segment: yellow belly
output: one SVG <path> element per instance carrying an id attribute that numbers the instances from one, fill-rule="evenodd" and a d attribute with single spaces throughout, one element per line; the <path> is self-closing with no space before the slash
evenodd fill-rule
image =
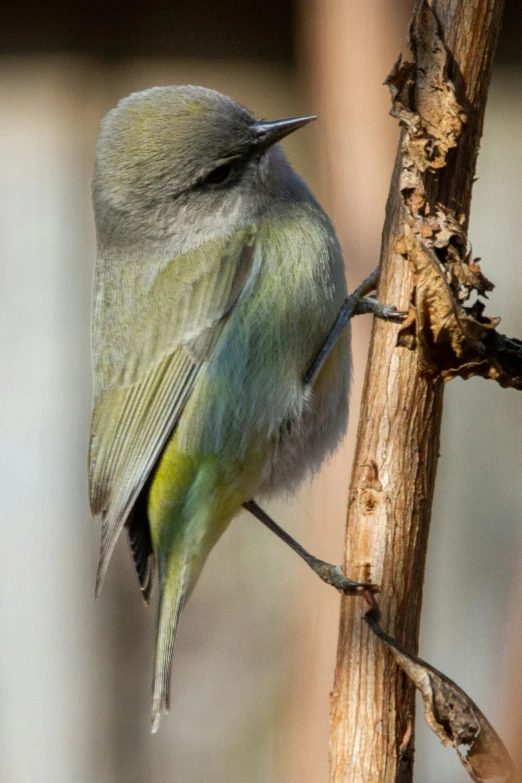
<path id="1" fill-rule="evenodd" d="M 244 502 L 253 497 L 263 465 L 262 452 L 256 452 L 253 457 L 242 461 L 224 461 L 219 454 L 196 455 L 184 453 L 179 447 L 177 433 L 173 434 L 163 454 L 154 475 L 149 492 L 148 507 L 152 541 L 160 570 L 166 574 L 167 561 L 184 561 L 188 568 L 189 575 L 187 593 L 192 589 L 210 551 Z"/>

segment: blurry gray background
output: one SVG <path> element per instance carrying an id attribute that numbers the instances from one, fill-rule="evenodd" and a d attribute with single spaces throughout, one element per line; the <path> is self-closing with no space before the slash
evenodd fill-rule
<path id="1" fill-rule="evenodd" d="M 172 709 L 156 737 L 149 734 L 149 704 L 155 607 L 143 607 L 125 545 L 121 541 L 98 604 L 92 599 L 100 528 L 90 520 L 87 502 L 86 453 L 90 408 L 89 308 L 95 250 L 89 186 L 99 118 L 124 94 L 157 84 L 196 83 L 222 90 L 268 119 L 317 112 L 321 120 L 284 144 L 293 163 L 311 184 L 334 219 L 343 245 L 351 288 L 375 267 L 397 134 L 383 80 L 404 44 L 410 4 L 405 0 L 327 0 L 176 3 L 94 3 L 82 9 L 55 0 L 6 11 L 0 45 L 0 273 L 2 561 L 0 600 L 0 783 L 245 783 L 327 783 L 328 700 L 333 678 L 339 598 L 251 517 L 239 517 L 216 547 L 182 619 L 175 650 Z M 420 654 L 459 683 L 478 702 L 522 762 L 521 677 L 522 605 L 522 396 L 487 381 L 450 383 L 446 391 L 442 447 L 428 561 Z M 487 312 L 502 316 L 504 331 L 522 336 L 522 268 L 519 262 L 522 149 L 521 11 L 513 0 L 508 8 L 488 109 L 471 222 L 473 250 L 496 285 Z M 367 318 L 354 323 L 355 377 L 350 432 L 343 448 L 310 487 L 269 510 L 314 553 L 336 563 L 342 560 L 345 503 L 369 325 Z M 467 780 L 453 751 L 443 749 L 419 721 L 416 779 L 421 783 Z"/>

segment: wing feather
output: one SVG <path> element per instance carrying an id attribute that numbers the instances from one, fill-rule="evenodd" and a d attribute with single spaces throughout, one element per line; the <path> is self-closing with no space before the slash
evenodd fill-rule
<path id="1" fill-rule="evenodd" d="M 92 514 L 102 514 L 102 536 L 96 587 L 98 593 L 118 536 L 129 518 L 140 493 L 151 472 L 191 393 L 203 363 L 208 358 L 219 335 L 224 318 L 242 292 L 252 270 L 254 231 L 241 230 L 232 238 L 212 243 L 195 263 L 189 254 L 176 258 L 160 272 L 147 292 L 142 291 L 143 270 L 138 269 L 133 284 L 138 293 L 133 321 L 126 309 L 127 331 L 115 328 L 114 308 L 123 304 L 114 288 L 118 278 L 112 272 L 110 290 L 104 283 L 103 268 L 97 271 L 97 284 L 102 291 L 95 301 L 93 350 L 95 357 L 117 356 L 118 362 L 96 366 L 96 394 L 91 426 L 89 457 L 89 481 Z M 128 283 L 129 267 L 123 271 Z"/>

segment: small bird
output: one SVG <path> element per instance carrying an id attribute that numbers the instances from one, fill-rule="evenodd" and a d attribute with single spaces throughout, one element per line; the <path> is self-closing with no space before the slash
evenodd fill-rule
<path id="1" fill-rule="evenodd" d="M 292 491 L 335 450 L 346 429 L 350 372 L 350 330 L 345 328 L 312 384 L 304 383 L 303 377 L 326 339 L 347 295 L 342 254 L 332 224 L 304 182 L 291 167 L 278 142 L 316 117 L 264 121 L 222 93 L 196 86 L 155 87 L 126 97 L 101 121 L 92 190 L 97 238 L 97 256 L 93 304 L 92 341 L 94 372 L 94 398 L 89 450 L 90 509 L 102 518 L 102 540 L 96 586 L 97 594 L 119 534 L 125 527 L 143 596 L 148 603 L 155 573 L 160 587 L 152 701 L 152 731 L 169 707 L 170 671 L 178 619 L 209 553 L 242 505 L 255 497 Z"/>

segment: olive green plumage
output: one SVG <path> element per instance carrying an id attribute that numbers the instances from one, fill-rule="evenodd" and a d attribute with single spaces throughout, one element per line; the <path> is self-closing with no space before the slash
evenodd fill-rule
<path id="1" fill-rule="evenodd" d="M 126 527 L 143 595 L 148 600 L 156 567 L 160 594 L 153 695 L 153 730 L 168 707 L 169 681 L 174 636 L 182 608 L 210 550 L 243 503 L 255 495 L 292 490 L 335 449 L 346 427 L 349 374 L 349 332 L 345 331 L 311 389 L 301 379 L 329 331 L 346 294 L 342 256 L 330 221 L 274 142 L 304 121 L 280 125 L 260 122 L 244 108 L 216 92 L 197 87 L 167 87 L 136 93 L 123 100 L 102 122 L 93 185 L 98 248 L 93 309 L 93 350 L 95 389 L 89 459 L 91 510 L 102 515 L 102 540 L 97 582 L 98 591 L 119 533 Z"/>

